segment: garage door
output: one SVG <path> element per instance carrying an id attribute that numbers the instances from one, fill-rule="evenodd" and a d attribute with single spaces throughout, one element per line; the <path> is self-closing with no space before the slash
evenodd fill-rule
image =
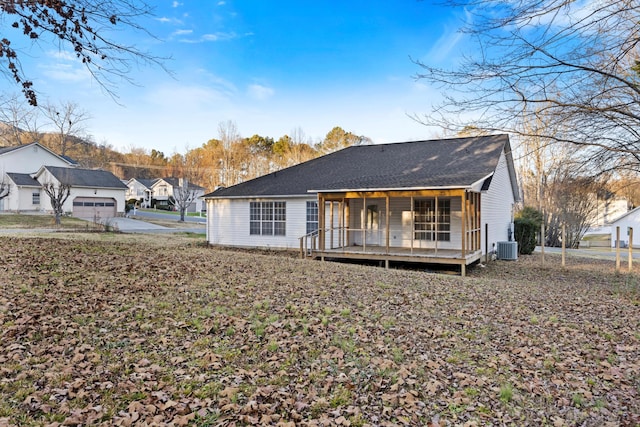
<path id="1" fill-rule="evenodd" d="M 99 198 L 79 197 L 73 200 L 73 216 L 81 218 L 92 219 L 102 219 L 111 218 L 116 216 L 116 204 L 114 198 Z"/>

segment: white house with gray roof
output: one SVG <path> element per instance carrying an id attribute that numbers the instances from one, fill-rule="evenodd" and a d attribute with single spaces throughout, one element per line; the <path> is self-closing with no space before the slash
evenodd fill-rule
<path id="1" fill-rule="evenodd" d="M 508 240 L 514 205 L 520 198 L 508 135 L 486 136 L 374 145 L 353 146 L 228 188 L 221 188 L 204 196 L 207 212 L 207 241 L 213 245 L 283 249 L 300 249 L 302 254 L 316 258 L 344 258 L 378 260 L 387 263 L 395 261 L 460 265 L 464 275 L 465 266 L 479 260 L 482 256 L 494 250 L 497 242 Z"/>
<path id="2" fill-rule="evenodd" d="M 9 195 L 0 201 L 0 211 L 11 211 L 15 212 L 38 211 L 48 212 L 52 210 L 49 198 L 42 189 L 43 185 L 49 183 L 57 184 L 62 183 L 71 184 L 71 194 L 64 206 L 64 211 L 79 217 L 104 219 L 124 214 L 125 206 L 125 192 L 127 188 L 116 176 L 107 171 L 82 169 L 76 167 L 76 163 L 69 159 L 58 155 L 38 143 L 32 143 L 19 146 L 0 148 L 0 174 L 2 181 L 9 189 Z"/>

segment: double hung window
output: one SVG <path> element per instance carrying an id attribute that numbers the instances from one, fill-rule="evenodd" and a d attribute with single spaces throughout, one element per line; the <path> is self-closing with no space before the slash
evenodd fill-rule
<path id="1" fill-rule="evenodd" d="M 286 235 L 286 202 L 250 202 L 250 235 L 269 235 L 282 236 Z"/>

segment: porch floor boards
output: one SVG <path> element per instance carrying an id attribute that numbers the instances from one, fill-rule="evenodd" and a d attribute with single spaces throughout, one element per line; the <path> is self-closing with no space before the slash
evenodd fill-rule
<path id="1" fill-rule="evenodd" d="M 440 264 L 468 265 L 480 259 L 482 255 L 481 251 L 467 252 L 463 258 L 461 250 L 443 249 L 436 250 L 432 248 L 418 248 L 390 247 L 388 253 L 385 246 L 366 245 L 366 249 L 364 246 L 351 246 L 339 248 L 320 250 L 315 250 L 312 255 L 316 258 L 324 257 L 331 258 L 382 260 L 425 263 Z"/>

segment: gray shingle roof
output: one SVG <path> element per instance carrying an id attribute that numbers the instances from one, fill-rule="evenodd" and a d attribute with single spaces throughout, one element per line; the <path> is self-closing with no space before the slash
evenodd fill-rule
<path id="1" fill-rule="evenodd" d="M 370 190 L 414 188 L 466 188 L 491 174 L 495 171 L 501 154 L 509 144 L 508 135 L 486 136 L 374 145 L 354 146 L 242 183 L 226 188 L 221 188 L 203 197 L 236 197 L 305 195 L 312 191 Z"/>
<path id="2" fill-rule="evenodd" d="M 149 188 L 158 180 L 157 178 L 153 179 L 135 178 L 136 181 L 143 185 L 147 188 Z"/>
<path id="3" fill-rule="evenodd" d="M 165 182 L 174 187 L 179 187 L 180 185 L 180 179 L 175 177 L 164 177 L 166 178 L 157 179 L 154 183 L 161 180 L 165 181 Z M 203 190 L 204 188 L 195 184 L 188 182 L 188 185 L 189 189 L 198 190 Z"/>
<path id="4" fill-rule="evenodd" d="M 110 172 L 101 170 L 96 170 L 58 167 L 50 166 L 44 166 L 59 182 L 71 184 L 71 186 L 84 187 L 127 189 L 128 187 L 118 178 Z"/>
<path id="5" fill-rule="evenodd" d="M 18 186 L 28 186 L 39 187 L 42 185 L 30 175 L 32 174 L 16 173 L 7 173 L 11 180 Z"/>
<path id="6" fill-rule="evenodd" d="M 14 146 L 4 147 L 0 147 L 0 155 L 10 152 L 23 147 L 23 145 L 19 145 L 21 146 Z"/>

